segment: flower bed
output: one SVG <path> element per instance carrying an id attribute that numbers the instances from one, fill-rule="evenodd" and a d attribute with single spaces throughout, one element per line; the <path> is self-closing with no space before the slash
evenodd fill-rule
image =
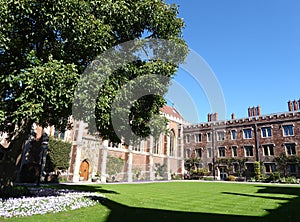
<path id="1" fill-rule="evenodd" d="M 94 206 L 97 202 L 90 199 L 92 197 L 105 197 L 101 194 L 94 193 L 88 192 L 82 192 L 70 190 L 60 190 L 48 188 L 29 188 L 32 195 L 31 197 L 14 198 L 6 199 L 7 200 L 0 199 L 0 217 L 16 217 L 29 216 L 37 214 L 56 213 L 63 211 L 73 210 L 78 209 L 84 207 Z"/>

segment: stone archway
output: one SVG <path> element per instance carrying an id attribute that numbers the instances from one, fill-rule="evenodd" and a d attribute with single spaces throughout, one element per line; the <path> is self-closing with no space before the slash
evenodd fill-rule
<path id="1" fill-rule="evenodd" d="M 86 160 L 82 161 L 82 162 L 80 166 L 80 177 L 82 177 L 84 181 L 87 181 L 89 178 L 89 162 L 88 164 L 87 160 Z"/>

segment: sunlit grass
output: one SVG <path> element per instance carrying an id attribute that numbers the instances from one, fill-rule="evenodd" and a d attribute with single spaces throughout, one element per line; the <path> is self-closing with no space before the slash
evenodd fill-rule
<path id="1" fill-rule="evenodd" d="M 79 186 L 67 186 L 71 189 L 79 189 L 87 191 L 103 193 L 108 199 L 101 204 L 91 207 L 55 214 L 48 214 L 41 216 L 37 216 L 8 219 L 12 221 L 104 221 L 110 222 L 117 221 L 201 221 L 276 221 L 300 221 L 300 215 L 299 211 L 300 201 L 300 188 L 296 186 L 262 185 L 253 184 L 225 183 L 197 182 L 172 182 L 166 183 L 162 182 L 160 183 L 126 184 L 114 184 Z"/>

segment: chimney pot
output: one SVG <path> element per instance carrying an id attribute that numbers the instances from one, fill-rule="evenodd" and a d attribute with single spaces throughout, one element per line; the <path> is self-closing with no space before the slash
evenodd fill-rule
<path id="1" fill-rule="evenodd" d="M 259 106 L 257 106 L 257 116 L 260 116 L 261 114 L 261 107 Z"/>
<path id="2" fill-rule="evenodd" d="M 296 100 L 293 101 L 294 107 L 294 111 L 297 111 L 299 109 L 298 104 Z"/>
<path id="3" fill-rule="evenodd" d="M 288 108 L 289 112 L 293 111 L 293 106 L 291 101 L 289 99 L 288 104 Z"/>
<path id="4" fill-rule="evenodd" d="M 231 119 L 235 119 L 235 114 L 233 112 L 231 115 Z"/>
<path id="5" fill-rule="evenodd" d="M 248 111 L 248 117 L 251 117 L 251 108 L 249 106 Z"/>
<path id="6" fill-rule="evenodd" d="M 211 116 L 210 112 L 207 116 L 208 120 L 208 122 L 211 122 Z"/>

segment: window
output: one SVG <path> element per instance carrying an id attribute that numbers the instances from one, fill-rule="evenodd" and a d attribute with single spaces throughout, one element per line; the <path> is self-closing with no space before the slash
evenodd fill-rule
<path id="1" fill-rule="evenodd" d="M 275 163 L 264 163 L 265 168 L 265 172 L 268 173 L 272 173 L 276 171 L 276 168 Z"/>
<path id="2" fill-rule="evenodd" d="M 209 131 L 207 134 L 207 142 L 211 142 L 212 140 L 212 135 Z"/>
<path id="3" fill-rule="evenodd" d="M 225 157 L 226 155 L 226 151 L 225 147 L 219 147 L 219 157 Z"/>
<path id="4" fill-rule="evenodd" d="M 225 132 L 223 131 L 218 131 L 217 134 L 217 140 L 220 141 L 224 141 L 225 139 Z"/>
<path id="5" fill-rule="evenodd" d="M 243 131 L 244 139 L 251 139 L 252 137 L 252 129 L 248 128 L 250 129 L 244 129 Z"/>
<path id="6" fill-rule="evenodd" d="M 211 158 L 212 156 L 212 149 L 211 148 L 207 148 L 207 158 Z"/>
<path id="7" fill-rule="evenodd" d="M 187 148 L 186 151 L 186 158 L 190 158 L 191 154 L 191 152 L 190 148 Z"/>
<path id="8" fill-rule="evenodd" d="M 201 148 L 197 148 L 195 151 L 196 155 L 197 158 L 201 158 L 202 156 L 202 149 Z"/>
<path id="9" fill-rule="evenodd" d="M 293 136 L 294 134 L 294 132 L 293 127 L 295 126 L 291 125 L 284 125 L 283 128 L 283 135 L 286 136 Z"/>
<path id="10" fill-rule="evenodd" d="M 296 155 L 296 150 L 295 143 L 287 143 L 286 145 L 285 143 L 286 151 L 287 155 Z"/>
<path id="11" fill-rule="evenodd" d="M 232 155 L 233 157 L 237 157 L 238 156 L 237 153 L 237 146 L 232 146 Z"/>
<path id="12" fill-rule="evenodd" d="M 261 130 L 262 136 L 263 138 L 272 137 L 272 131 L 271 127 L 263 127 Z"/>
<path id="13" fill-rule="evenodd" d="M 231 138 L 232 140 L 236 140 L 236 132 L 237 134 L 236 130 L 231 130 Z"/>
<path id="14" fill-rule="evenodd" d="M 274 156 L 274 146 L 273 144 L 270 144 L 266 145 L 262 145 L 263 149 L 263 155 L 266 156 Z"/>
<path id="15" fill-rule="evenodd" d="M 185 137 L 186 141 L 186 143 L 190 143 L 190 135 L 188 133 Z"/>
<path id="16" fill-rule="evenodd" d="M 253 146 L 246 146 L 244 147 L 245 149 L 245 156 L 248 157 L 252 157 L 253 155 Z"/>
<path id="17" fill-rule="evenodd" d="M 200 134 L 195 134 L 195 142 L 197 143 L 201 142 L 202 138 L 201 139 L 201 134 L 199 133 Z"/>
<path id="18" fill-rule="evenodd" d="M 297 174 L 297 165 L 295 164 L 288 164 L 288 173 L 291 174 Z"/>

